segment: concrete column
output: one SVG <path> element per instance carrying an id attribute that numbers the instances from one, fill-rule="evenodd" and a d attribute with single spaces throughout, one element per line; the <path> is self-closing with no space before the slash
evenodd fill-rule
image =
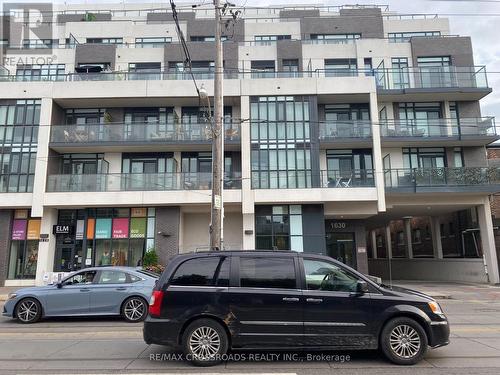
<path id="1" fill-rule="evenodd" d="M 432 238 L 434 258 L 438 259 L 442 259 L 443 258 L 443 254 L 441 238 L 441 230 L 439 217 L 430 217 L 431 234 Z"/>
<path id="2" fill-rule="evenodd" d="M 37 145 L 37 150 L 35 168 L 35 173 L 33 191 L 33 202 L 31 212 L 31 217 L 43 217 L 43 204 L 47 181 L 47 173 L 49 161 L 50 126 L 52 121 L 53 102 L 51 98 L 42 98 L 41 103 L 40 122 Z"/>
<path id="3" fill-rule="evenodd" d="M 391 233 L 390 226 L 386 224 L 385 229 L 386 248 L 386 250 L 388 259 L 392 259 L 392 248 Z"/>
<path id="4" fill-rule="evenodd" d="M 370 232 L 370 236 L 372 249 L 372 257 L 373 259 L 377 259 L 378 257 L 378 253 L 376 237 L 376 232 L 375 230 L 371 230 Z"/>
<path id="5" fill-rule="evenodd" d="M 254 193 L 251 187 L 251 138 L 250 129 L 251 125 L 249 121 L 242 122 L 240 131 L 241 137 L 241 151 L 242 193 L 241 191 L 242 203 L 243 227 L 242 229 L 243 247 L 246 250 L 255 249 L 255 220 Z M 246 119 L 250 118 L 250 100 L 249 96 L 241 96 L 240 109 L 240 116 L 242 119 Z M 246 230 L 249 234 L 245 234 Z"/>
<path id="6" fill-rule="evenodd" d="M 406 237 L 407 249 L 407 255 L 409 259 L 413 259 L 412 239 L 411 222 L 411 218 L 406 217 L 405 219 L 404 217 L 404 224 Z"/>
<path id="7" fill-rule="evenodd" d="M 385 191 L 383 169 L 383 163 L 381 149 L 380 129 L 379 122 L 379 115 L 377 98 L 377 94 L 375 91 L 370 93 L 370 116 L 372 123 L 373 160 L 375 179 L 375 183 L 377 191 L 377 206 L 379 212 L 386 212 Z"/>
<path id="8" fill-rule="evenodd" d="M 496 251 L 490 203 L 488 197 L 484 197 L 484 203 L 478 206 L 477 209 L 480 232 L 481 242 L 485 261 L 488 273 L 488 279 L 491 284 L 500 284 L 499 266 Z"/>
<path id="9" fill-rule="evenodd" d="M 45 208 L 41 223 L 40 234 L 48 234 L 48 242 L 44 242 L 40 241 L 38 247 L 38 254 L 35 285 L 44 285 L 43 278 L 44 274 L 48 272 L 52 272 L 54 268 L 54 259 L 56 247 L 56 236 L 52 234 L 53 225 L 57 225 L 58 211 L 54 208 Z"/>

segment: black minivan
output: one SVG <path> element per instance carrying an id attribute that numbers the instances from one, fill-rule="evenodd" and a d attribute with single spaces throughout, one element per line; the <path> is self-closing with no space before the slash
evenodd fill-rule
<path id="1" fill-rule="evenodd" d="M 224 359 L 229 349 L 276 350 L 330 350 L 381 349 L 390 361 L 403 365 L 415 364 L 423 357 L 427 349 L 447 345 L 449 341 L 449 324 L 438 303 L 426 294 L 400 288 L 389 288 L 378 284 L 351 268 L 326 256 L 286 251 L 256 251 L 209 252 L 179 255 L 171 260 L 154 288 L 150 303 L 149 314 L 144 323 L 143 335 L 146 343 L 164 345 L 183 350 L 185 357 L 196 365 L 213 365 Z"/>

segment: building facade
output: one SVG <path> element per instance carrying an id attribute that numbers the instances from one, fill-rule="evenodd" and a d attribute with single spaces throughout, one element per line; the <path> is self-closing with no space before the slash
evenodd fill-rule
<path id="1" fill-rule="evenodd" d="M 500 189 L 500 177 L 496 167 L 487 165 L 486 146 L 497 139 L 494 118 L 482 116 L 478 101 L 490 93 L 485 67 L 475 66 L 470 37 L 451 36 L 447 18 L 420 16 L 405 17 L 375 6 L 245 8 L 236 22 L 227 22 L 224 34 L 224 248 L 229 249 L 284 249 L 327 254 L 366 273 L 385 278 L 500 282 L 489 197 Z M 208 248 L 211 193 L 210 109 L 198 96 L 193 80 L 213 95 L 214 52 L 214 12 L 207 7 L 178 10 L 179 26 L 186 38 L 191 60 L 191 73 L 180 44 L 172 14 L 164 4 L 69 5 L 43 12 L 35 33 L 25 24 L 17 25 L 13 14 L 2 17 L 3 65 L 0 80 L 0 284 L 9 285 L 42 284 L 66 272 L 97 265 L 139 265 L 146 250 L 155 249 L 164 264 L 174 254 Z"/>

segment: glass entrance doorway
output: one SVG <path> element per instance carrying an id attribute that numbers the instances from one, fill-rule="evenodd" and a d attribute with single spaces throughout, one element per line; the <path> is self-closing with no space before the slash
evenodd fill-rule
<path id="1" fill-rule="evenodd" d="M 351 267 L 356 268 L 355 247 L 355 234 L 350 232 L 342 232 L 338 233 L 327 233 L 326 247 L 327 251 L 327 255 Z"/>

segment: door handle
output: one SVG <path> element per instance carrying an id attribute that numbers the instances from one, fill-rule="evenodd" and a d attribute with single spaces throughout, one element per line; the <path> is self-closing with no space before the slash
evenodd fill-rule
<path id="1" fill-rule="evenodd" d="M 293 297 L 285 297 L 281 299 L 284 301 L 287 302 L 299 302 L 299 298 Z"/>
<path id="2" fill-rule="evenodd" d="M 125 291 L 126 289 L 126 287 L 117 287 L 116 290 L 119 291 Z"/>
<path id="3" fill-rule="evenodd" d="M 319 303 L 323 302 L 323 299 L 319 298 L 308 298 L 307 297 L 306 302 L 311 303 Z"/>
<path id="4" fill-rule="evenodd" d="M 87 288 L 83 288 L 79 290 L 82 292 L 88 292 L 91 290 Z"/>

